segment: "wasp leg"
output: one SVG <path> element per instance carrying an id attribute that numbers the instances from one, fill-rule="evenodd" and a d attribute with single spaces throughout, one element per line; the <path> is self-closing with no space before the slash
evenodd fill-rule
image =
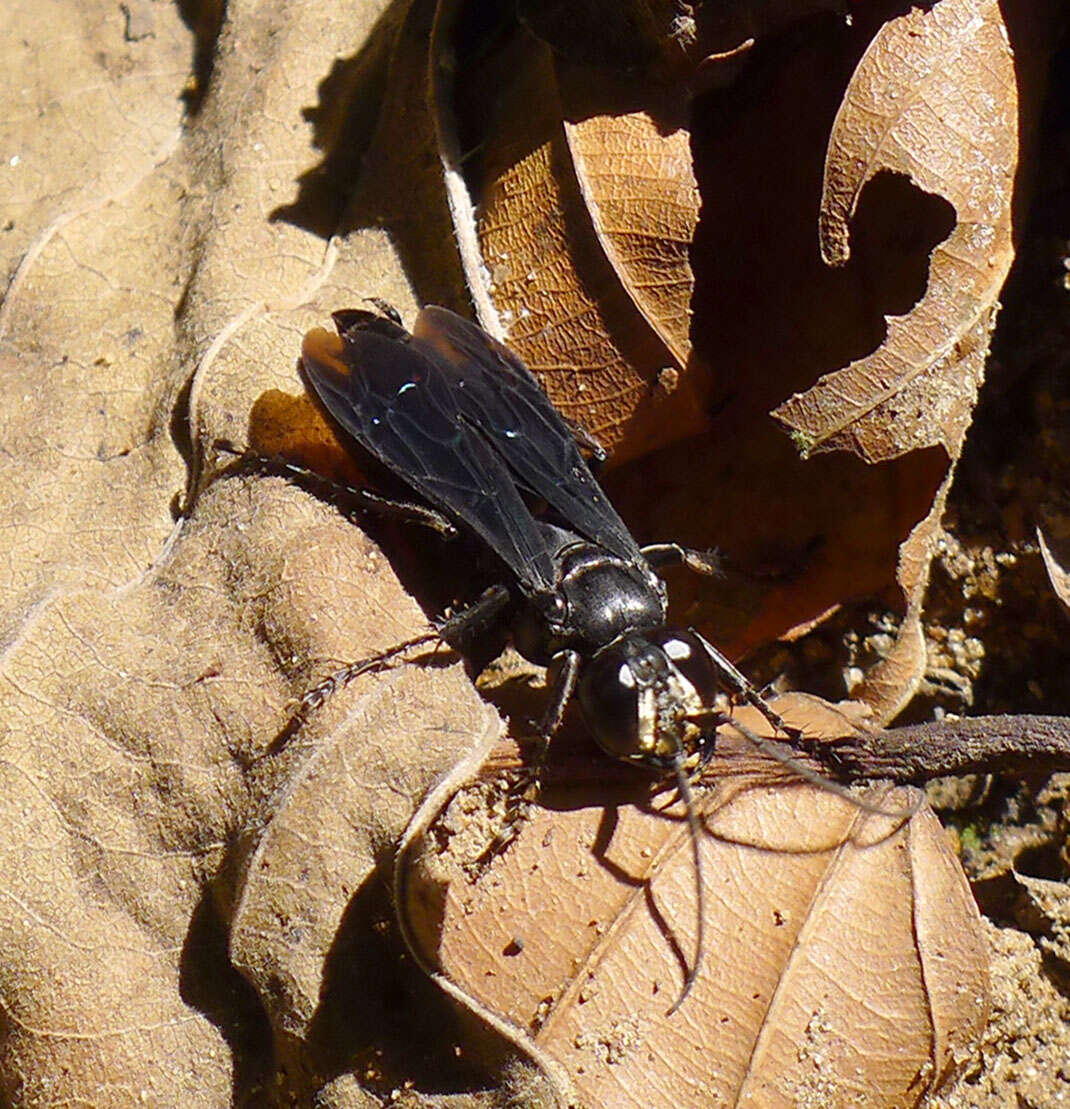
<path id="1" fill-rule="evenodd" d="M 285 748 L 312 711 L 324 703 L 332 693 L 364 674 L 385 669 L 392 660 L 402 653 L 430 643 L 438 639 L 438 632 L 429 632 L 402 642 L 386 651 L 348 665 L 330 675 L 305 692 L 297 701 L 295 710 L 286 724 L 264 751 L 264 756 L 271 756 L 279 753 Z"/>
<path id="2" fill-rule="evenodd" d="M 404 326 L 400 311 L 394 305 L 382 298 L 376 297 L 365 297 L 363 302 L 371 304 L 378 310 L 381 315 L 400 327 Z"/>
<path id="3" fill-rule="evenodd" d="M 779 715 L 773 711 L 765 700 L 741 671 L 734 666 L 729 659 L 693 628 L 691 630 L 703 645 L 720 676 L 730 691 L 746 703 L 757 709 L 774 728 L 793 739 L 799 739 L 802 734 L 799 729 L 787 725 Z"/>
<path id="4" fill-rule="evenodd" d="M 381 653 L 348 665 L 328 676 L 302 696 L 301 704 L 306 710 L 318 707 L 329 696 L 363 674 L 380 670 L 399 655 L 437 639 L 452 646 L 487 629 L 501 613 L 511 598 L 505 586 L 496 585 L 487 589 L 475 603 L 438 623 L 435 630 L 402 642 Z"/>
<path id="5" fill-rule="evenodd" d="M 276 754 L 287 744 L 312 711 L 319 707 L 334 693 L 362 675 L 383 670 L 398 656 L 436 641 L 453 646 L 489 627 L 509 603 L 510 595 L 505 586 L 495 585 L 486 590 L 480 598 L 470 606 L 440 622 L 435 630 L 404 641 L 382 652 L 347 665 L 329 675 L 304 693 L 297 702 L 296 710 L 283 729 L 267 748 L 266 754 Z"/>
<path id="6" fill-rule="evenodd" d="M 576 650 L 566 649 L 555 655 L 552 661 L 550 674 L 552 685 L 550 701 L 540 725 L 540 733 L 544 755 L 550 741 L 560 726 L 566 708 L 574 693 L 581 664 L 581 656 Z"/>
<path id="7" fill-rule="evenodd" d="M 428 506 L 387 497 L 370 490 L 339 483 L 279 456 L 264 456 L 250 450 L 240 450 L 226 441 L 218 440 L 214 445 L 217 450 L 235 456 L 237 466 L 277 472 L 294 478 L 303 485 L 324 492 L 326 498 L 354 501 L 361 509 L 427 527 L 447 538 L 455 538 L 458 529 L 446 516 Z"/>
<path id="8" fill-rule="evenodd" d="M 518 782 L 510 792 L 519 800 L 534 800 L 540 791 L 542 774 L 547 761 L 551 740 L 560 726 L 566 708 L 574 693 L 582 661 L 579 652 L 567 648 L 553 657 L 548 675 L 551 685 L 550 700 L 539 726 L 539 738 L 534 757 L 523 771 Z"/>
<path id="9" fill-rule="evenodd" d="M 504 586 L 496 585 L 487 589 L 476 602 L 439 623 L 434 631 L 412 638 L 376 655 L 348 665 L 330 675 L 302 696 L 301 703 L 308 708 L 318 707 L 328 696 L 363 674 L 383 669 L 385 665 L 399 655 L 437 639 L 451 645 L 462 642 L 469 637 L 487 629 L 502 612 L 510 600 L 509 592 Z"/>
<path id="10" fill-rule="evenodd" d="M 521 770 L 517 779 L 509 788 L 503 826 L 477 860 L 478 867 L 485 867 L 493 858 L 506 850 L 519 833 L 523 819 L 529 808 L 537 800 L 542 784 L 542 773 L 546 764 L 551 740 L 561 723 L 566 708 L 574 693 L 582 660 L 580 654 L 573 650 L 565 650 L 554 656 L 551 665 L 550 679 L 552 686 L 549 704 L 540 723 L 538 744 L 533 760 Z"/>
<path id="11" fill-rule="evenodd" d="M 348 665 L 330 675 L 304 694 L 300 703 L 307 708 L 317 708 L 328 696 L 363 674 L 380 670 L 397 656 L 417 647 L 425 645 L 437 639 L 451 646 L 483 631 L 491 625 L 504 609 L 510 600 L 509 592 L 504 586 L 496 585 L 487 589 L 476 602 L 439 623 L 434 631 L 409 639 L 381 653 Z"/>
<path id="12" fill-rule="evenodd" d="M 676 543 L 669 542 L 648 545 L 641 548 L 641 552 L 652 568 L 656 570 L 669 566 L 682 564 L 695 572 L 710 576 L 718 576 L 722 575 L 721 556 L 714 550 L 700 550 L 688 548 Z"/>
<path id="13" fill-rule="evenodd" d="M 352 663 L 329 675 L 303 694 L 300 700 L 301 709 L 306 713 L 320 706 L 336 691 L 343 688 L 358 677 L 385 669 L 394 658 L 408 651 L 428 644 L 439 638 L 438 632 L 429 632 L 402 642 L 389 649 L 374 656 Z"/>
<path id="14" fill-rule="evenodd" d="M 484 591 L 478 600 L 460 611 L 437 623 L 437 634 L 444 641 L 452 646 L 457 646 L 490 630 L 498 621 L 511 601 L 511 594 L 505 585 L 495 584 Z"/>

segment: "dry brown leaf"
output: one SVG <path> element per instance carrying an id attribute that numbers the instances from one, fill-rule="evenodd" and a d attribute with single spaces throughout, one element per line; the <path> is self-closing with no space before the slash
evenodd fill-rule
<path id="1" fill-rule="evenodd" d="M 892 720 L 912 698 L 927 664 L 920 619 L 947 495 L 983 375 L 1000 292 L 1013 258 L 1011 206 L 1018 151 L 1017 97 L 1012 55 L 998 3 L 956 0 L 892 20 L 879 32 L 857 68 L 835 121 L 826 160 L 820 231 L 822 255 L 831 265 L 843 265 L 849 259 L 849 227 L 865 184 L 880 172 L 902 172 L 921 188 L 946 197 L 955 206 L 956 228 L 931 254 L 927 292 L 906 316 L 887 318 L 888 335 L 877 352 L 829 375 L 773 412 L 793 431 L 804 452 L 847 449 L 874 463 L 921 448 L 941 445 L 953 462 L 926 516 L 901 546 L 896 577 L 908 605 L 893 651 L 869 672 L 855 695 L 867 701 L 882 720 Z"/>
<path id="2" fill-rule="evenodd" d="M 671 99 L 651 85 L 647 115 L 628 110 L 643 94 L 626 95 L 600 70 L 597 80 L 570 67 L 557 33 L 557 59 L 515 40 L 499 70 L 468 77 L 464 58 L 438 91 L 439 133 L 445 144 L 447 172 L 467 190 L 454 208 L 470 288 L 485 317 L 502 308 L 506 336 L 543 377 L 562 410 L 591 426 L 620 462 L 700 427 L 650 390 L 649 362 L 624 335 L 639 313 L 677 358 L 662 381 L 697 384 L 696 405 L 716 414 L 711 434 L 653 459 L 643 481 L 621 484 L 623 502 L 643 535 L 683 535 L 689 543 L 726 548 L 737 566 L 791 564 L 791 586 L 746 586 L 748 614 L 743 628 L 718 613 L 717 638 L 736 654 L 830 610 L 845 598 L 880 591 L 892 580 L 898 544 L 911 532 L 896 575 L 909 608 L 896 649 L 860 692 L 887 719 L 909 701 L 925 669 L 919 618 L 931 553 L 939 539 L 939 511 L 950 477 L 945 458 L 916 459 L 889 473 L 860 476 L 843 464 L 803 474 L 770 439 L 766 413 L 802 382 L 775 368 L 789 361 L 808 365 L 792 315 L 804 317 L 818 355 L 846 328 L 833 313 L 827 321 L 802 298 L 794 313 L 783 303 L 793 296 L 783 277 L 797 262 L 774 233 L 727 253 L 710 293 L 719 300 L 746 297 L 764 280 L 780 290 L 769 310 L 785 318 L 750 323 L 780 343 L 775 364 L 740 365 L 731 336 L 707 327 L 703 347 L 722 372 L 716 404 L 709 402 L 710 380 L 686 342 L 691 275 L 683 235 L 692 235 L 695 219 L 673 219 L 656 236 L 634 236 L 633 229 L 668 200 L 674 180 L 692 185 L 684 130 L 671 130 Z M 970 404 L 958 404 L 944 385 L 916 403 L 945 431 L 944 450 L 956 456 L 981 374 L 996 295 L 1010 260 L 1010 182 L 1015 151 L 1016 104 L 1008 50 L 999 55 L 1003 68 L 980 76 L 997 84 L 977 110 L 986 112 L 977 172 L 971 177 L 938 159 L 951 148 L 957 116 L 970 107 L 987 41 L 972 42 L 951 11 L 924 17 L 943 34 L 935 42 L 910 40 L 915 23 L 889 23 L 860 64 L 837 117 L 826 161 L 825 242 L 844 241 L 865 182 L 882 171 L 912 172 L 915 182 L 957 205 L 959 224 L 933 255 L 929 292 L 903 325 L 951 334 L 947 296 L 964 290 L 951 268 L 971 260 L 961 247 L 992 238 L 992 252 L 974 262 L 989 284 L 970 301 L 983 307 L 979 336 L 954 333 L 955 360 L 972 350 L 965 375 Z M 631 174 L 621 164 L 662 167 L 675 141 L 678 164 L 652 203 L 643 173 Z M 799 191 L 804 189 L 804 165 L 791 144 L 765 152 L 762 174 L 783 163 Z M 884 65 L 887 52 L 940 72 L 925 86 Z M 642 408 L 624 424 L 602 404 L 641 397 L 658 430 L 648 434 Z M 867 148 L 864 128 L 876 103 L 895 146 Z M 623 288 L 631 320 L 614 319 L 591 290 Z M 660 240 L 676 250 L 668 269 L 639 264 Z M 665 497 L 650 494 L 680 470 L 702 476 Z M 732 220 L 703 182 L 708 221 Z M 739 193 L 750 196 L 723 158 L 709 165 Z M 852 273 L 850 298 L 867 302 L 867 278 Z M 753 132 L 739 124 L 736 141 L 764 153 Z M 505 90 L 488 111 L 477 91 L 488 86 Z M 752 263 L 765 250 L 779 260 L 771 275 Z M 932 61 L 951 41 L 959 68 Z M 871 358 L 898 357 L 907 344 L 893 341 Z M 920 130 L 914 121 L 930 107 L 945 110 Z M 900 456 L 905 449 L 860 452 L 868 460 Z M 994 7 L 982 33 L 1003 33 Z M 842 35 L 822 76 L 842 62 Z M 910 450 L 935 442 L 906 430 Z M 470 80 L 476 106 L 464 99 L 464 80 Z M 790 525 L 799 505 L 806 513 L 798 529 Z M 897 416 L 890 421 L 899 432 L 912 426 Z M 870 361 L 852 362 L 862 380 Z M 842 362 L 817 359 L 817 372 Z M 772 7 L 757 19 L 778 22 Z M 797 96 L 783 80 L 778 95 Z M 686 591 L 682 603 L 704 604 Z"/>
<path id="3" fill-rule="evenodd" d="M 468 285 L 484 325 L 515 348 L 542 381 L 561 411 L 583 422 L 619 462 L 702 429 L 709 375 L 692 360 L 689 334 L 692 279 L 688 253 L 699 210 L 687 131 L 658 113 L 665 94 L 651 88 L 647 107 L 633 85 L 624 105 L 606 108 L 607 82 L 598 88 L 598 105 L 583 82 L 563 80 L 548 48 L 522 35 L 494 62 L 503 72 L 462 74 L 477 89 L 492 83 L 500 89 L 490 112 L 480 101 L 479 140 L 481 172 L 477 181 L 464 180 L 458 131 L 472 132 L 472 121 L 455 117 L 466 91 L 454 88 L 452 68 L 434 89 L 440 141 Z M 433 50 L 452 53 L 452 25 L 440 9 Z M 683 115 L 688 91 L 680 86 L 676 114 Z"/>
<path id="4" fill-rule="evenodd" d="M 670 792 L 654 798 L 651 808 L 610 801 L 560 797 L 561 811 L 536 810 L 511 846 L 475 877 L 467 868 L 488 844 L 486 792 L 457 793 L 424 837 L 415 840 L 403 907 L 421 959 L 442 976 L 452 993 L 517 1041 L 557 1085 L 559 1098 L 588 1105 L 651 1106 L 849 1104 L 914 1105 L 960 1063 L 986 1021 L 987 963 L 976 908 L 940 825 L 926 808 L 905 823 L 863 813 L 849 801 L 810 786 L 784 785 L 738 775 L 715 779 L 699 797 L 706 904 L 705 962 L 691 993 L 678 1011 L 668 1016 L 694 948 L 694 876 L 686 823 Z M 893 810 L 908 805 L 909 792 L 876 790 L 866 796 Z"/>
<path id="5" fill-rule="evenodd" d="M 390 1051 L 381 974 L 397 951 L 377 944 L 387 900 L 371 908 L 382 863 L 417 800 L 440 773 L 483 745 L 495 727 L 458 668 L 406 671 L 344 692 L 285 752 L 266 754 L 299 692 L 329 667 L 427 627 L 381 554 L 335 511 L 280 480 L 219 480 L 209 448 L 187 518 L 173 519 L 187 476 L 184 401 L 188 395 L 195 455 L 221 437 L 243 445 L 261 397 L 298 390 L 295 363 L 302 333 L 339 306 L 376 293 L 411 314 L 410 277 L 429 273 L 422 249 L 400 259 L 389 236 L 373 229 L 350 233 L 327 245 L 299 222 L 269 218 L 293 198 L 295 175 L 315 176 L 329 156 L 311 148 L 302 119 L 339 59 L 360 55 L 378 9 L 366 4 L 324 9 L 231 8 L 220 44 L 200 43 L 215 61 L 206 101 L 179 132 L 180 98 L 194 49 L 175 11 L 133 3 L 122 13 L 99 6 L 41 14 L 40 5 L 13 7 L 3 118 L 10 138 L 0 205 L 15 220 L 0 239 L 13 280 L 0 313 L 4 334 L 0 435 L 4 648 L 0 664 L 0 746 L 6 771 L 0 919 L 6 943 L 0 985 L 4 1014 L 0 1084 L 11 1103 L 216 1106 L 260 1095 L 301 1104 L 368 1105 L 376 1091 L 411 1077 L 415 1039 L 403 1034 Z M 383 122 L 374 169 L 382 171 L 390 136 L 413 125 L 402 109 Z M 393 176 L 382 173 L 378 200 L 415 179 L 419 157 Z M 416 234 L 450 245 L 424 208 L 407 217 Z M 442 1013 L 427 992 L 431 1042 L 443 1048 Z M 340 223 L 351 228 L 366 214 L 367 194 Z M 405 34 L 427 36 L 417 14 Z M 404 110 L 408 87 L 391 103 Z"/>
<path id="6" fill-rule="evenodd" d="M 577 179 L 597 238 L 632 302 L 673 355 L 675 368 L 686 368 L 691 351 L 689 336 L 693 282 L 689 254 L 700 203 L 691 165 L 690 135 L 683 127 L 663 135 L 649 114 L 632 113 L 620 116 L 602 116 L 563 124 Z"/>
<path id="7" fill-rule="evenodd" d="M 830 375 L 777 408 L 774 415 L 791 429 L 805 453 L 846 448 L 873 463 L 937 443 L 954 459 L 959 453 L 983 374 L 997 300 L 1013 258 L 1011 200 L 1018 153 L 1017 93 L 1012 54 L 998 3 L 993 0 L 944 0 L 927 11 L 915 10 L 887 24 L 874 39 L 856 71 L 834 124 L 827 157 L 821 220 L 821 251 L 831 265 L 842 265 L 849 257 L 849 226 L 865 184 L 881 172 L 904 173 L 920 188 L 950 200 L 958 218 L 951 235 L 933 251 L 926 295 L 904 316 L 887 318 L 888 335 L 879 350 Z"/>
<path id="8" fill-rule="evenodd" d="M 943 535 L 942 521 L 954 474 L 953 464 L 936 494 L 927 514 L 912 530 L 900 546 L 896 579 L 907 605 L 892 650 L 866 672 L 862 685 L 852 691 L 852 695 L 869 706 L 877 720 L 887 723 L 895 719 L 913 697 L 926 671 L 927 654 L 922 625 L 922 615 L 929 579 L 930 566 Z"/>

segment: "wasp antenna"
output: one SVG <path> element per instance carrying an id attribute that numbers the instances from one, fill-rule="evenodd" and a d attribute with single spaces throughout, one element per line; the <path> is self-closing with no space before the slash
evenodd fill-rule
<path id="1" fill-rule="evenodd" d="M 755 748 L 787 767 L 806 781 L 826 791 L 841 797 L 860 809 L 870 814 L 897 821 L 911 820 L 925 802 L 924 794 L 912 805 L 903 809 L 887 809 L 880 805 L 871 803 L 853 794 L 850 789 L 810 769 L 785 750 L 782 744 L 759 735 L 734 719 L 729 719 L 730 726 L 741 733 Z"/>
<path id="2" fill-rule="evenodd" d="M 699 822 L 695 811 L 692 791 L 684 767 L 682 753 L 678 751 L 673 760 L 679 794 L 685 806 L 691 844 L 696 891 L 695 901 L 697 918 L 696 929 L 695 952 L 691 967 L 686 974 L 681 993 L 666 1015 L 671 1016 L 680 1008 L 689 995 L 700 971 L 704 953 L 705 900 L 701 861 Z"/>

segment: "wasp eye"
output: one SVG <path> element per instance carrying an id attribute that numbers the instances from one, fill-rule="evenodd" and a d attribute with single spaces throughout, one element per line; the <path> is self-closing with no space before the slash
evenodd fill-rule
<path id="1" fill-rule="evenodd" d="M 628 660 L 617 651 L 610 650 L 603 653 L 589 664 L 583 674 L 578 693 L 586 721 L 599 746 L 610 755 L 620 758 L 633 758 L 640 753 L 639 726 L 639 684 Z"/>
<path id="2" fill-rule="evenodd" d="M 651 640 L 658 643 L 674 667 L 679 678 L 687 684 L 696 698 L 705 705 L 712 705 L 720 689 L 720 683 L 710 657 L 700 641 L 692 632 L 679 629 L 661 629 L 651 634 Z"/>

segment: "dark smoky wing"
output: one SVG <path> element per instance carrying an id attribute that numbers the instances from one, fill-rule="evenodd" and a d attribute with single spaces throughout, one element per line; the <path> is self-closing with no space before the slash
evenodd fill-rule
<path id="1" fill-rule="evenodd" d="M 479 427 L 520 483 L 544 499 L 582 537 L 629 561 L 642 560 L 638 545 L 590 471 L 568 426 L 526 366 L 507 348 L 479 328 L 444 308 L 430 306 L 421 311 L 414 326 L 414 341 L 431 348 L 455 368 L 465 383 L 456 400 L 466 418 Z"/>
<path id="2" fill-rule="evenodd" d="M 352 437 L 428 501 L 475 532 L 512 569 L 522 589 L 531 593 L 553 588 L 554 564 L 548 546 L 517 488 L 512 474 L 489 442 L 467 420 L 458 403 L 459 387 L 454 368 L 412 343 L 372 329 L 347 328 L 343 339 L 317 328 L 307 335 L 301 352 L 304 371 L 327 411 Z"/>

